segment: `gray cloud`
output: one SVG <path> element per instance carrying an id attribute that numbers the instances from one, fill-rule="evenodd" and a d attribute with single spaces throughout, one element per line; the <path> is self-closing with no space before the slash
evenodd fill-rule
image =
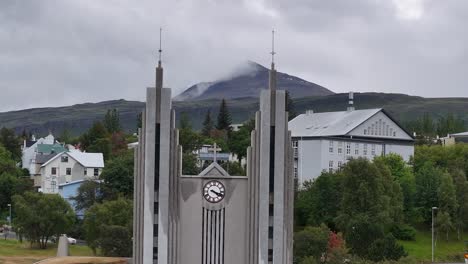
<path id="1" fill-rule="evenodd" d="M 465 26 L 468 21 L 468 1 L 450 0 L 326 0 L 180 0 L 172 1 L 152 0 L 126 1 L 66 0 L 2 0 L 0 6 L 0 111 L 45 106 L 55 106 L 122 98 L 130 100 L 143 100 L 145 87 L 153 85 L 159 26 L 164 27 L 163 60 L 165 71 L 165 86 L 173 88 L 174 96 L 191 85 L 204 81 L 212 81 L 230 75 L 242 61 L 249 60 L 269 65 L 270 32 L 273 27 L 277 30 L 277 65 L 279 70 L 320 84 L 336 92 L 361 91 L 395 92 L 432 97 L 467 96 L 468 39 Z"/>

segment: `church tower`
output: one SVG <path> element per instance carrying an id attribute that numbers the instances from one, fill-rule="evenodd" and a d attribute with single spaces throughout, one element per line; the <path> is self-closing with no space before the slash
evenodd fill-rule
<path id="1" fill-rule="evenodd" d="M 292 264 L 293 204 L 294 183 L 293 176 L 291 139 L 285 107 L 285 91 L 277 90 L 273 48 L 268 90 L 263 90 L 260 97 L 260 109 L 256 114 L 256 123 L 251 135 L 251 145 L 247 150 L 247 176 L 229 175 L 217 162 L 215 156 L 212 163 L 198 175 L 182 175 L 182 149 L 179 145 L 178 132 L 175 126 L 175 113 L 171 105 L 171 90 L 163 87 L 163 73 L 160 47 L 155 88 L 147 88 L 147 101 L 143 117 L 142 127 L 139 131 L 139 144 L 135 151 L 134 224 L 134 247 L 133 262 L 139 264 Z"/>

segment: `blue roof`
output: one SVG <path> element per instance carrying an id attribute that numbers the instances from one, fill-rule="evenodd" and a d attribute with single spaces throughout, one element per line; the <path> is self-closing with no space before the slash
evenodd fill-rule
<path id="1" fill-rule="evenodd" d="M 214 160 L 214 153 L 201 153 L 198 155 L 199 159 L 204 160 Z M 216 155 L 216 159 L 219 160 L 229 160 L 230 154 L 228 153 L 217 153 Z"/>

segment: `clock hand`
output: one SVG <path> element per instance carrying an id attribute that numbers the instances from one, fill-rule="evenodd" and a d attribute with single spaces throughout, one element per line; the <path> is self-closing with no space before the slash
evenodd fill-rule
<path id="1" fill-rule="evenodd" d="M 219 192 L 213 191 L 215 190 L 211 190 L 209 191 L 217 195 L 217 196 L 221 196 L 223 195 Z"/>

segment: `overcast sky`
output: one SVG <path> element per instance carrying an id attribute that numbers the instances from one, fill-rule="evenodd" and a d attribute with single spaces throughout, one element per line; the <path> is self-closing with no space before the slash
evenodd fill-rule
<path id="1" fill-rule="evenodd" d="M 164 0 L 0 0 L 0 112 L 35 107 L 58 106 L 115 99 L 144 100 L 145 87 L 154 85 L 154 70 L 159 42 L 159 27 L 163 27 L 163 62 L 165 70 L 164 86 L 173 88 L 174 96 L 191 85 L 203 81 L 210 81 L 227 76 L 244 61 L 252 60 L 267 66 L 270 62 L 271 28 L 276 29 L 277 69 L 321 85 L 335 92 L 381 92 L 404 93 L 429 97 L 468 97 L 468 1 L 464 0 Z"/>

